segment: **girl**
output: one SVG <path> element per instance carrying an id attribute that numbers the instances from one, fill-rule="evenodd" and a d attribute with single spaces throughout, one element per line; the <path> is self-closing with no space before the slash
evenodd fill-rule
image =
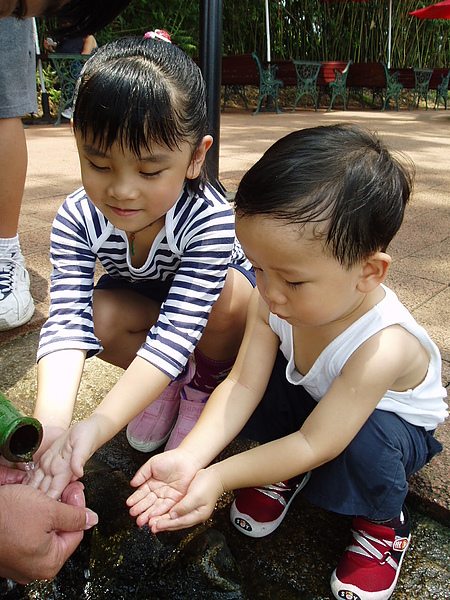
<path id="1" fill-rule="evenodd" d="M 205 133 L 207 125 L 204 81 L 196 64 L 175 45 L 156 39 L 126 38 L 105 45 L 86 64 L 77 86 L 73 126 L 81 167 L 83 187 L 67 198 L 55 217 L 51 238 L 52 275 L 50 316 L 42 329 L 38 352 L 38 391 L 35 415 L 44 425 L 43 451 L 69 427 L 86 357 L 95 355 L 125 370 L 122 377 L 94 412 L 84 429 L 83 461 L 128 423 L 127 436 L 132 446 L 147 453 L 166 443 L 178 414 L 178 420 L 167 447 L 175 447 L 194 424 L 212 390 L 232 366 L 242 338 L 253 273 L 235 237 L 233 212 L 227 202 L 205 181 L 204 160 L 213 138 Z M 97 258 L 107 272 L 94 288 L 94 272 Z M 70 436 L 70 430 L 56 446 L 55 453 Z M 195 352 L 195 367 L 189 356 Z"/>
<path id="2" fill-rule="evenodd" d="M 330 579 L 333 594 L 336 599 L 387 600 L 393 592 L 410 538 L 411 525 L 404 502 L 408 491 L 407 479 L 443 448 L 433 436 L 434 429 L 448 417 L 438 348 L 389 289 L 382 285 L 392 258 L 385 251 L 401 224 L 411 185 L 409 174 L 376 138 L 354 127 L 332 126 L 294 132 L 274 145 L 243 178 L 236 196 L 236 233 L 255 269 L 258 288 L 251 299 L 245 336 L 236 363 L 227 379 L 214 392 L 201 419 L 177 449 L 149 459 L 130 483 L 139 489 L 127 500 L 138 525 L 149 524 L 154 532 L 184 528 L 208 519 L 221 492 L 242 488 L 231 508 L 232 523 L 246 535 L 260 538 L 274 531 L 280 524 L 299 490 L 316 506 L 354 518 L 352 543 L 345 551 Z M 212 465 L 212 460 L 245 427 L 243 434 L 262 445 Z"/>

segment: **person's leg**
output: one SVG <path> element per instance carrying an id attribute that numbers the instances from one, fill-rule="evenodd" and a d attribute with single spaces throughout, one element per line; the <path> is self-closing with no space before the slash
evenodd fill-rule
<path id="1" fill-rule="evenodd" d="M 27 151 L 26 140 L 22 122 L 20 118 L 0 119 L 0 142 L 3 150 L 0 154 L 0 212 L 2 216 L 0 223 L 0 238 L 14 238 L 17 234 L 19 218 L 27 170 Z"/>
<path id="2" fill-rule="evenodd" d="M 313 471 L 310 481 L 304 491 L 304 496 L 315 505 L 344 515 L 357 515 L 353 520 L 352 541 L 343 554 L 331 579 L 331 587 L 335 598 L 345 597 L 344 592 L 352 593 L 361 598 L 374 597 L 384 600 L 391 597 L 396 585 L 404 555 L 409 543 L 411 526 L 408 511 L 404 504 L 408 489 L 407 478 L 422 468 L 442 447 L 431 434 L 406 422 L 393 413 L 375 410 L 355 438 L 339 457 Z"/>
<path id="3" fill-rule="evenodd" d="M 205 392 L 208 396 L 223 378 L 224 380 L 233 365 L 243 338 L 245 328 L 248 304 L 253 288 L 252 282 L 240 271 L 230 266 L 228 271 L 224 287 L 218 299 L 212 308 L 206 327 L 194 352 L 197 369 L 190 387 Z"/>
<path id="4" fill-rule="evenodd" d="M 296 386 L 289 383 L 286 378 L 287 361 L 279 350 L 265 394 L 248 422 L 240 433 L 241 437 L 264 444 L 298 431 L 317 404 L 302 386 Z M 306 486 L 311 473 L 305 473 L 286 481 L 265 486 L 244 489 L 239 492 L 230 510 L 230 517 L 233 524 L 239 531 L 251 537 L 263 537 L 270 534 L 281 524 L 297 494 Z"/>
<path id="5" fill-rule="evenodd" d="M 349 445 L 338 457 L 314 470 L 304 495 L 312 504 L 343 515 L 356 515 L 372 520 L 387 521 L 397 517 L 400 513 L 408 491 L 407 478 L 422 468 L 442 447 L 434 437 L 423 429 L 410 424 L 395 414 L 385 411 L 375 410 Z"/>
<path id="6" fill-rule="evenodd" d="M 143 344 L 150 329 L 157 321 L 160 312 L 161 298 L 166 296 L 168 290 L 161 286 L 133 285 L 121 280 L 117 281 L 106 275 L 101 278 L 94 292 L 93 308 L 94 330 L 103 347 L 102 352 L 98 355 L 100 359 L 125 369 L 129 366 L 136 356 L 137 351 Z M 149 452 L 161 446 L 168 438 L 179 409 L 181 388 L 192 379 L 193 367 L 190 360 L 184 371 L 157 397 L 152 400 L 150 391 L 149 406 L 136 416 L 127 426 L 127 439 L 132 447 L 143 452 Z"/>
<path id="7" fill-rule="evenodd" d="M 210 314 L 206 327 L 194 352 L 195 368 L 195 373 L 189 384 L 182 389 L 179 415 L 166 446 L 166 450 L 176 448 L 193 427 L 197 421 L 211 393 L 220 382 L 226 378 L 234 363 L 244 334 L 248 303 L 254 286 L 253 273 L 244 274 L 240 269 L 229 267 L 224 287 Z"/>
<path id="8" fill-rule="evenodd" d="M 126 370 L 136 356 L 138 350 L 144 342 L 151 327 L 156 323 L 160 309 L 160 304 L 155 301 L 129 289 L 95 289 L 94 293 L 93 308 L 94 328 L 96 336 L 100 339 L 104 350 L 98 356 L 104 361 L 122 368 Z"/>
<path id="9" fill-rule="evenodd" d="M 2 150 L 0 156 L 0 330 L 12 329 L 25 323 L 31 318 L 34 312 L 34 305 L 29 289 L 30 284 L 18 238 L 18 224 L 27 170 L 27 152 L 25 135 L 20 117 L 25 113 L 37 112 L 35 53 L 31 18 L 20 22 L 16 19 L 5 19 L 0 21 L 0 146 Z"/>

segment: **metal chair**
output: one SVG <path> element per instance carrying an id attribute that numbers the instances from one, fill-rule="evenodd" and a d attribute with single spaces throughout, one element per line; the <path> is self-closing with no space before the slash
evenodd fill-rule
<path id="1" fill-rule="evenodd" d="M 308 94 L 313 100 L 315 108 L 315 112 L 317 112 L 318 108 L 317 80 L 322 63 L 320 62 L 313 62 L 294 60 L 292 60 L 296 72 L 297 82 L 296 96 L 294 106 L 292 112 L 295 112 L 297 104 L 302 97 Z"/>
<path id="2" fill-rule="evenodd" d="M 329 82 L 329 86 L 332 91 L 330 104 L 326 112 L 330 112 L 334 101 L 336 97 L 341 96 L 343 99 L 344 108 L 344 112 L 346 109 L 347 95 L 346 82 L 347 78 L 350 68 L 353 63 L 353 60 L 350 60 L 343 71 L 341 71 L 338 69 L 334 69 L 335 77 L 334 81 Z"/>
<path id="3" fill-rule="evenodd" d="M 415 81 L 415 85 L 413 99 L 412 104 L 410 110 L 414 108 L 416 97 L 417 99 L 417 109 L 419 105 L 420 98 L 424 98 L 426 106 L 426 110 L 428 110 L 427 101 L 429 88 L 429 84 L 431 77 L 433 73 L 433 69 L 422 69 L 414 68 Z"/>
<path id="4" fill-rule="evenodd" d="M 260 111 L 262 102 L 266 97 L 269 102 L 269 98 L 274 100 L 276 113 L 281 114 L 282 112 L 278 104 L 278 96 L 279 88 L 283 86 L 283 81 L 276 79 L 275 74 L 278 69 L 278 65 L 270 65 L 267 67 L 263 67 L 256 53 L 251 53 L 257 65 L 260 80 L 259 87 L 259 91 L 257 108 L 253 113 L 253 115 L 257 115 Z"/>
<path id="5" fill-rule="evenodd" d="M 89 59 L 89 55 L 73 54 L 59 54 L 56 53 L 48 55 L 53 65 L 59 78 L 61 94 L 60 102 L 57 119 L 54 125 L 59 126 L 61 122 L 61 113 L 72 105 L 75 87 L 78 78 L 85 62 Z"/>
<path id="6" fill-rule="evenodd" d="M 441 98 L 444 102 L 445 110 L 447 110 L 447 106 L 448 90 L 450 75 L 450 69 L 446 76 L 441 75 L 442 82 L 437 86 L 437 90 L 435 104 L 435 109 L 438 110 Z"/>
<path id="7" fill-rule="evenodd" d="M 381 61 L 385 74 L 386 78 L 386 90 L 382 110 L 383 112 L 389 105 L 390 98 L 394 98 L 396 102 L 397 110 L 399 112 L 399 98 L 400 94 L 404 87 L 403 84 L 398 81 L 399 72 L 390 73 L 385 63 Z"/>

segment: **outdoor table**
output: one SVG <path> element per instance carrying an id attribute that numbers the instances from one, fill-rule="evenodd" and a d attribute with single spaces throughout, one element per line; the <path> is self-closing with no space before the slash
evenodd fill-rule
<path id="1" fill-rule="evenodd" d="M 319 62 L 292 60 L 296 72 L 297 82 L 296 96 L 294 106 L 292 112 L 295 112 L 298 101 L 300 100 L 302 96 L 307 95 L 311 96 L 314 102 L 315 110 L 317 113 L 318 107 L 317 80 L 322 63 Z"/>
<path id="2" fill-rule="evenodd" d="M 428 110 L 427 101 L 429 88 L 429 84 L 433 73 L 433 69 L 424 69 L 414 68 L 415 84 L 413 100 L 410 110 L 414 108 L 415 101 L 417 96 L 417 106 L 418 108 L 420 97 L 424 98 L 426 106 L 426 110 Z"/>

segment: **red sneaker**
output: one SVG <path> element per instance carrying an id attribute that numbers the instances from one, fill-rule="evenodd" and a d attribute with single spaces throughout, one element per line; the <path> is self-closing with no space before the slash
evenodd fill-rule
<path id="1" fill-rule="evenodd" d="M 336 599 L 353 600 L 389 600 L 396 586 L 405 552 L 409 546 L 411 526 L 408 509 L 404 506 L 403 511 L 405 522 L 401 527 L 395 529 L 368 521 L 357 516 L 353 522 L 353 538 L 351 544 L 347 547 L 331 577 L 331 589 Z"/>
<path id="2" fill-rule="evenodd" d="M 233 525 L 243 533 L 251 537 L 263 537 L 273 532 L 282 522 L 294 498 L 306 484 L 310 477 L 311 471 L 284 482 L 257 488 L 246 488 L 240 491 L 232 505 L 230 512 L 230 517 Z"/>

